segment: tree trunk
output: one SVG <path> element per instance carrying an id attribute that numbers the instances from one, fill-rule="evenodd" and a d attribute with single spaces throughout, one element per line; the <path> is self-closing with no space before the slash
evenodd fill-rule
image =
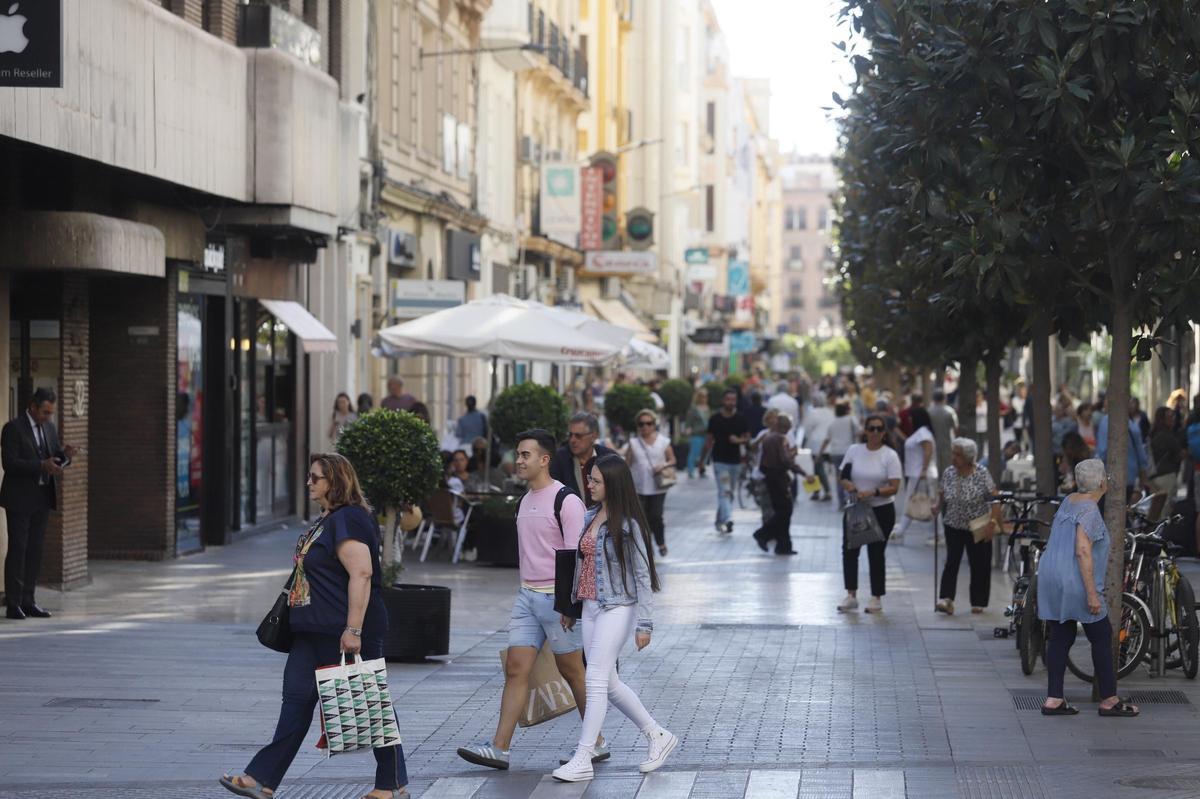
<path id="1" fill-rule="evenodd" d="M 1105 498 L 1104 520 L 1111 536 L 1110 553 L 1104 582 L 1109 618 L 1113 626 L 1113 649 L 1114 663 L 1117 657 L 1125 560 L 1124 551 L 1126 504 L 1127 457 L 1130 442 L 1128 409 L 1130 393 L 1130 369 L 1132 342 L 1132 310 L 1127 300 L 1117 297 L 1113 301 L 1113 317 L 1110 329 L 1112 340 L 1109 383 L 1106 391 L 1107 433 L 1107 471 L 1113 477 Z"/>
<path id="2" fill-rule="evenodd" d="M 1001 445 L 1000 388 L 1002 367 L 1000 354 L 992 353 L 985 359 L 986 379 L 987 425 L 987 437 L 989 458 L 988 469 L 996 486 L 999 486 L 1003 472 L 1003 454 Z"/>
<path id="3" fill-rule="evenodd" d="M 397 508 L 389 506 L 385 510 L 385 516 L 381 557 L 381 565 L 385 572 L 394 564 L 398 564 L 397 550 L 402 557 L 403 548 L 403 540 L 399 541 L 400 547 L 396 546 L 396 539 L 399 532 L 399 514 Z"/>
<path id="4" fill-rule="evenodd" d="M 1033 375 L 1027 402 L 1032 403 L 1032 439 L 1036 474 L 1037 492 L 1045 497 L 1056 494 L 1057 484 L 1052 449 L 1051 422 L 1051 403 L 1050 354 L 1049 339 L 1053 332 L 1052 320 L 1046 314 L 1040 314 L 1034 321 L 1032 336 Z"/>
<path id="5" fill-rule="evenodd" d="M 976 398 L 977 384 L 976 371 L 977 361 L 973 358 L 960 361 L 960 373 L 958 387 L 958 408 L 959 436 L 970 438 L 980 444 L 976 432 Z"/>

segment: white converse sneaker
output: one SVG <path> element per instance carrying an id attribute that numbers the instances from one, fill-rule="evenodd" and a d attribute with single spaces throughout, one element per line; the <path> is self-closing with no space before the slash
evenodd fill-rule
<path id="1" fill-rule="evenodd" d="M 648 774 L 662 766 L 668 756 L 677 746 L 679 742 L 677 736 L 660 727 L 644 733 L 649 742 L 647 760 L 639 765 L 639 772 Z"/>
<path id="2" fill-rule="evenodd" d="M 883 609 L 882 608 L 881 598 L 873 596 L 868 602 L 864 610 L 867 613 L 881 613 Z"/>
<path id="3" fill-rule="evenodd" d="M 848 612 L 858 608 L 858 599 L 854 596 L 848 595 L 837 605 L 837 610 L 840 612 Z"/>
<path id="4" fill-rule="evenodd" d="M 595 777 L 592 762 L 593 752 L 590 748 L 580 747 L 568 763 L 553 771 L 551 776 L 556 780 L 564 782 L 577 782 L 590 781 Z"/>

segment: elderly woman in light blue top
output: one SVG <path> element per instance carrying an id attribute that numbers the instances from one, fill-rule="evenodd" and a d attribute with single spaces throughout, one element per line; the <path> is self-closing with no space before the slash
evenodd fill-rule
<path id="1" fill-rule="evenodd" d="M 1109 487 L 1103 460 L 1088 458 L 1075 467 L 1076 491 L 1062 502 L 1053 520 L 1050 536 L 1038 567 L 1037 580 L 1038 616 L 1049 624 L 1049 640 L 1046 656 L 1048 675 L 1048 697 L 1040 710 L 1043 715 L 1076 715 L 1079 710 L 1065 702 L 1063 684 L 1069 650 L 1075 640 L 1078 623 L 1082 625 L 1091 646 L 1094 671 L 1102 701 L 1098 710 L 1101 716 L 1137 716 L 1139 709 L 1118 697 L 1111 647 L 1112 630 L 1105 603 L 1104 586 L 1111 541 L 1097 504 Z"/>

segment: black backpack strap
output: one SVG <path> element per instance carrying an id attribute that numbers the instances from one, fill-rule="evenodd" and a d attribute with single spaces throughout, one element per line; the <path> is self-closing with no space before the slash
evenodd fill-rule
<path id="1" fill-rule="evenodd" d="M 565 534 L 563 527 L 561 516 L 561 511 L 564 503 L 567 497 L 574 493 L 568 486 L 563 485 L 556 494 L 554 506 L 554 515 L 565 544 Z"/>

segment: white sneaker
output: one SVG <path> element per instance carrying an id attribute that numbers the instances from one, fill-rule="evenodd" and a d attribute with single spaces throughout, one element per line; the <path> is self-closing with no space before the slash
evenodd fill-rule
<path id="1" fill-rule="evenodd" d="M 872 597 L 868 602 L 864 610 L 867 613 L 878 613 L 882 612 L 882 605 L 880 597 Z"/>
<path id="2" fill-rule="evenodd" d="M 954 604 L 952 600 L 943 598 L 936 603 L 935 608 L 936 611 L 949 615 L 954 615 Z"/>
<path id="3" fill-rule="evenodd" d="M 579 747 L 570 761 L 553 771 L 551 776 L 556 780 L 564 782 L 578 782 L 589 781 L 594 778 L 594 772 L 592 764 L 593 753 L 589 748 Z"/>
<path id="4" fill-rule="evenodd" d="M 639 765 L 639 772 L 648 774 L 662 766 L 668 756 L 677 746 L 679 742 L 677 736 L 660 727 L 654 730 L 644 733 L 649 741 L 647 760 Z"/>
<path id="5" fill-rule="evenodd" d="M 904 533 L 899 532 L 893 534 L 890 539 L 890 543 L 897 545 L 902 545 L 904 541 Z"/>
<path id="6" fill-rule="evenodd" d="M 848 595 L 838 604 L 837 609 L 840 612 L 846 612 L 854 610 L 858 608 L 858 599 L 854 596 Z"/>

